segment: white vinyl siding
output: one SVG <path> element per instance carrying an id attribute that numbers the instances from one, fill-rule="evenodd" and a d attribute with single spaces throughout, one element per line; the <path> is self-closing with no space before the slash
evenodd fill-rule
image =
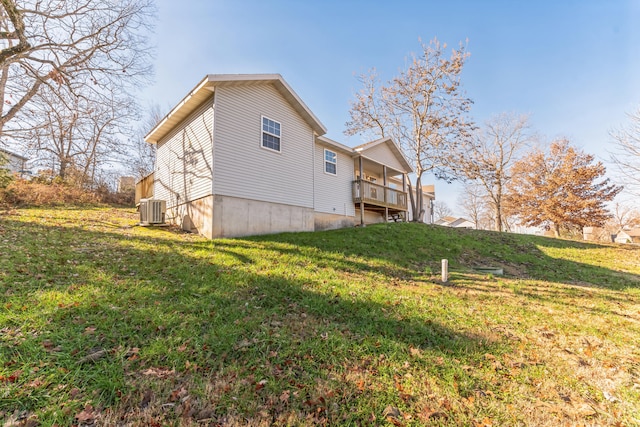
<path id="1" fill-rule="evenodd" d="M 212 194 L 212 181 L 213 177 L 212 170 L 213 159 L 212 150 L 213 120 L 213 99 L 210 99 L 158 143 L 155 177 L 154 182 L 154 198 L 167 201 L 167 207 L 172 207 L 186 202 L 195 200 Z"/>
<path id="2" fill-rule="evenodd" d="M 376 161 L 381 164 L 384 164 L 393 169 L 402 171 L 405 169 L 400 162 L 396 157 L 389 147 L 384 143 L 383 144 L 379 144 L 371 148 L 363 150 L 362 154 L 367 157 L 371 159 Z"/>
<path id="3" fill-rule="evenodd" d="M 352 193 L 352 183 L 354 179 L 353 166 L 353 159 L 349 156 L 340 152 L 336 152 L 336 160 L 339 165 L 344 165 L 338 169 L 337 175 L 331 175 L 325 172 L 325 146 L 316 142 L 315 151 L 316 164 L 314 168 L 315 178 L 315 205 L 314 209 L 316 212 L 336 214 L 351 216 L 355 216 L 355 211 Z"/>
<path id="4" fill-rule="evenodd" d="M 20 173 L 24 171 L 26 161 L 25 160 L 4 151 L 0 151 L 0 160 L 7 160 L 4 164 L 0 161 L 0 168 L 7 169 L 13 173 Z"/>
<path id="5" fill-rule="evenodd" d="M 216 90 L 216 122 L 215 131 L 214 194 L 313 208 L 313 154 L 313 130 L 273 86 L 269 84 L 220 86 Z M 262 131 L 262 117 L 266 117 L 281 124 L 280 154 L 273 153 L 261 146 Z"/>

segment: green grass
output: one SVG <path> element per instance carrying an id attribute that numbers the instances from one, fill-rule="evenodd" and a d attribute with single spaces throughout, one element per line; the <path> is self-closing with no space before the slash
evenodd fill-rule
<path id="1" fill-rule="evenodd" d="M 545 238 L 409 224 L 383 224 L 363 228 L 210 241 L 172 229 L 135 227 L 136 213 L 116 208 L 66 209 L 21 209 L 0 214 L 0 421 L 52 425 L 95 424 L 102 425 L 372 425 L 483 426 L 640 425 L 640 247 L 599 245 Z M 477 275 L 472 267 L 483 265 L 503 267 L 506 276 Z M 449 259 L 451 274 L 448 284 L 439 283 L 440 260 Z"/>

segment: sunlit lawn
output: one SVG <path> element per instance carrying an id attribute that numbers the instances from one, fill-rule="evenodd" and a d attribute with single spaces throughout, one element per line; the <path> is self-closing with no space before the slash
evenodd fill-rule
<path id="1" fill-rule="evenodd" d="M 10 425 L 351 425 L 458 425 L 479 426 L 640 425 L 640 247 L 588 244 L 530 236 L 521 236 L 411 224 L 383 224 L 364 228 L 211 241 L 169 228 L 139 228 L 134 210 L 105 208 L 67 209 L 22 209 L 0 213 L 0 420 Z M 501 266 L 507 275 L 494 277 L 474 273 L 473 265 Z M 452 270 L 449 283 L 439 283 L 440 260 L 447 257 Z"/>

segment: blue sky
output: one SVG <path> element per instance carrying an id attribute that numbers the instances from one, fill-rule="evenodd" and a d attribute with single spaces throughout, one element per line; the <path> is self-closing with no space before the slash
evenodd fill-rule
<path id="1" fill-rule="evenodd" d="M 280 73 L 328 129 L 327 136 L 352 146 L 362 142 L 359 138 L 343 136 L 344 124 L 348 120 L 349 102 L 360 87 L 356 77 L 375 66 L 384 81 L 392 78 L 412 53 L 420 50 L 419 38 L 426 42 L 435 37 L 451 46 L 468 39 L 468 50 L 471 54 L 462 76 L 464 88 L 474 103 L 471 115 L 479 124 L 498 112 L 529 113 L 532 127 L 546 138 L 567 137 L 576 145 L 605 161 L 610 130 L 625 123 L 625 114 L 640 108 L 640 0 L 562 0 L 442 1 L 306 0 L 157 0 L 159 15 L 155 38 L 157 47 L 155 82 L 142 93 L 146 103 L 158 103 L 165 111 L 173 106 L 207 74 L 234 73 Z M 435 181 L 438 198 L 455 209 L 457 186 Z"/>

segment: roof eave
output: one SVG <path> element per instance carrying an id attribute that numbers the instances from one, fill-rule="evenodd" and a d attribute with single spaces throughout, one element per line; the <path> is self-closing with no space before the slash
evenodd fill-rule
<path id="1" fill-rule="evenodd" d="M 351 156 L 355 155 L 354 150 L 354 149 L 338 142 L 323 136 L 317 136 L 316 139 L 322 143 L 326 145 L 328 145 L 335 149 Z"/>

